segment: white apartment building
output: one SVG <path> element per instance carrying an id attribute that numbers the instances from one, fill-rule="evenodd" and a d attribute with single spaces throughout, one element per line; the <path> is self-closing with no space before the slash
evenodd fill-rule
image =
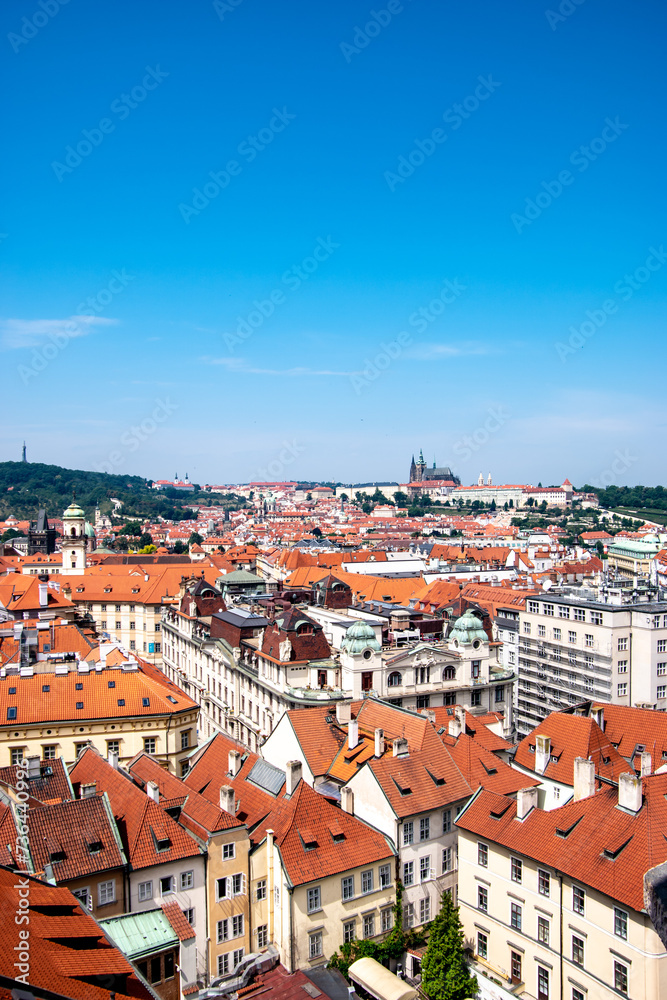
<path id="1" fill-rule="evenodd" d="M 667 603 L 655 601 L 633 602 L 631 593 L 626 599 L 619 593 L 597 593 L 581 588 L 555 588 L 541 595 L 527 598 L 525 610 L 521 610 L 518 646 L 519 678 L 516 693 L 516 724 L 519 735 L 526 735 L 550 713 L 588 699 L 634 706 L 667 710 Z"/>

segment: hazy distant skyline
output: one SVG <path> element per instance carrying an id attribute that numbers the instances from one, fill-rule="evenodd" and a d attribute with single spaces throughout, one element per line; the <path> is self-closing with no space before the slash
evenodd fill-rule
<path id="1" fill-rule="evenodd" d="M 490 472 L 495 482 L 665 484 L 665 401 L 653 385 L 664 361 L 667 242 L 664 181 L 665 5 L 586 0 L 564 17 L 557 4 L 428 4 L 423 0 L 275 5 L 266 0 L 65 3 L 6 3 L 0 12 L 6 91 L 3 128 L 13 148 L 1 165 L 7 197 L 0 222 L 4 282 L 0 311 L 0 363 L 4 375 L 0 457 L 19 461 L 24 438 L 29 460 L 159 478 L 186 474 L 199 483 L 245 482 L 260 478 L 356 481 L 406 480 L 412 452 L 452 467 L 465 485 Z"/>

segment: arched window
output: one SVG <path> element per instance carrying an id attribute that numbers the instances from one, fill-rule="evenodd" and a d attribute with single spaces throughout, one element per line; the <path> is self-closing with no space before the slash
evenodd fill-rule
<path id="1" fill-rule="evenodd" d="M 456 668 L 450 665 L 445 667 L 443 671 L 443 680 L 447 681 L 450 680 L 454 680 L 456 677 Z"/>
<path id="2" fill-rule="evenodd" d="M 76 530 L 73 526 L 71 529 L 71 536 L 76 536 Z"/>
<path id="3" fill-rule="evenodd" d="M 388 686 L 400 686 L 402 683 L 402 676 L 400 672 L 396 671 L 390 673 L 388 677 Z"/>

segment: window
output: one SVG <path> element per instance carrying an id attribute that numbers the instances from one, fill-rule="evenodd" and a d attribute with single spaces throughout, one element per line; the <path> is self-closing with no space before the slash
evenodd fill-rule
<path id="1" fill-rule="evenodd" d="M 107 620 L 105 619 L 100 621 L 100 626 L 102 630 L 106 630 L 107 628 Z"/>
<path id="2" fill-rule="evenodd" d="M 130 630 L 134 630 L 136 629 L 135 622 L 133 621 L 131 622 L 130 623 Z"/>
<path id="3" fill-rule="evenodd" d="M 242 960 L 244 956 L 244 949 L 240 948 L 233 951 L 233 968 L 235 969 Z"/>
<path id="4" fill-rule="evenodd" d="M 572 959 L 573 963 L 582 966 L 584 965 L 584 940 L 576 935 L 572 935 Z"/>
<path id="5" fill-rule="evenodd" d="M 343 939 L 344 943 L 350 943 L 354 941 L 356 935 L 355 920 L 344 922 L 343 927 Z"/>
<path id="6" fill-rule="evenodd" d="M 498 703 L 504 702 L 505 698 L 504 691 L 504 686 L 500 685 L 495 688 L 495 702 Z"/>
<path id="7" fill-rule="evenodd" d="M 309 888 L 307 894 L 307 912 L 310 913 L 317 911 L 321 908 L 321 896 L 320 887 L 318 886 L 313 888 Z"/>
<path id="8" fill-rule="evenodd" d="M 478 864 L 483 867 L 488 867 L 488 846 L 486 843 L 478 842 Z"/>
<path id="9" fill-rule="evenodd" d="M 430 911 L 430 897 L 428 896 L 420 899 L 420 918 L 419 922 L 423 925 L 429 922 L 431 918 Z"/>
<path id="10" fill-rule="evenodd" d="M 373 891 L 373 870 L 369 870 L 361 873 L 362 893 L 369 893 Z"/>
<path id="11" fill-rule="evenodd" d="M 155 984 L 161 982 L 162 978 L 161 965 L 160 957 L 158 956 L 151 959 L 150 964 L 150 978 L 151 984 Z"/>
<path id="12" fill-rule="evenodd" d="M 21 763 L 23 760 L 23 748 L 11 748 L 11 764 L 14 765 Z"/>
<path id="13" fill-rule="evenodd" d="M 522 883 L 522 860 L 512 857 L 511 860 L 511 878 L 513 882 Z"/>
<path id="14" fill-rule="evenodd" d="M 402 683 L 402 675 L 398 672 L 394 671 L 389 674 L 387 680 L 388 686 L 400 686 Z"/>
<path id="15" fill-rule="evenodd" d="M 145 707 L 150 707 L 150 698 L 146 697 L 145 697 L 143 698 L 142 699 L 142 706 Z"/>
<path id="16" fill-rule="evenodd" d="M 667 639 L 661 639 L 657 641 L 657 652 L 660 653 L 667 652 Z"/>
<path id="17" fill-rule="evenodd" d="M 534 600 L 528 600 L 528 612 L 535 614 L 539 613 L 539 602 Z"/>
<path id="18" fill-rule="evenodd" d="M 125 705 L 125 699 L 118 699 L 117 702 L 118 707 L 124 707 Z"/>
<path id="19" fill-rule="evenodd" d="M 512 951 L 511 954 L 511 977 L 513 983 L 522 982 L 522 957 L 520 953 Z"/>
<path id="20" fill-rule="evenodd" d="M 391 885 L 392 880 L 391 873 L 391 865 L 384 865 L 379 867 L 379 872 L 380 888 L 385 888 Z"/>
<path id="21" fill-rule="evenodd" d="M 245 894 L 245 875 L 241 873 L 231 875 L 231 880 L 232 894 L 236 896 Z"/>
<path id="22" fill-rule="evenodd" d="M 420 819 L 420 841 L 427 841 L 430 837 L 430 821 L 428 817 Z"/>
<path id="23" fill-rule="evenodd" d="M 100 906 L 114 902 L 115 902 L 115 879 L 98 883 L 98 903 Z"/>
<path id="24" fill-rule="evenodd" d="M 538 890 L 539 894 L 549 897 L 550 893 L 550 873 L 542 869 L 538 869 Z"/>
<path id="25" fill-rule="evenodd" d="M 617 664 L 617 669 L 618 673 L 627 673 L 628 661 L 627 659 L 623 660 L 619 660 Z M 660 663 L 658 666 L 660 667 Z"/>
<path id="26" fill-rule="evenodd" d="M 354 876 L 343 877 L 341 881 L 341 896 L 344 901 L 354 898 Z"/>
<path id="27" fill-rule="evenodd" d="M 183 872 L 180 873 L 180 887 L 181 891 L 191 889 L 194 887 L 194 870 Z"/>
<path id="28" fill-rule="evenodd" d="M 152 881 L 148 881 L 139 883 L 138 890 L 138 895 L 139 901 L 144 901 L 152 899 L 153 893 L 153 885 Z"/>
<path id="29" fill-rule="evenodd" d="M 667 685 L 657 685 L 657 699 L 665 698 L 667 690 Z"/>
<path id="30" fill-rule="evenodd" d="M 471 693 L 471 706 L 474 707 L 481 705 L 481 692 L 478 690 L 473 690 Z"/>
<path id="31" fill-rule="evenodd" d="M 541 637 L 545 637 L 546 635 L 546 627 L 543 625 L 538 625 L 538 636 Z"/>
<path id="32" fill-rule="evenodd" d="M 424 856 L 420 858 L 420 881 L 423 882 L 429 880 L 431 867 L 430 860 L 431 862 L 430 856 Z"/>
<path id="33" fill-rule="evenodd" d="M 52 760 L 56 758 L 56 745 L 48 745 L 42 747 L 42 758 L 45 760 Z"/>
<path id="34" fill-rule="evenodd" d="M 628 913 L 620 908 L 614 907 L 614 931 L 615 935 L 627 941 L 628 921 Z"/>
<path id="35" fill-rule="evenodd" d="M 403 864 L 403 882 L 404 886 L 411 886 L 414 882 L 414 862 L 410 861 Z"/>
<path id="36" fill-rule="evenodd" d="M 657 676 L 663 676 L 667 675 L 667 662 L 663 661 L 664 662 L 658 662 L 657 667 Z"/>
<path id="37" fill-rule="evenodd" d="M 155 645 L 155 653 L 161 653 L 161 644 L 160 642 L 156 642 Z"/>
<path id="38" fill-rule="evenodd" d="M 619 683 L 617 687 L 617 697 L 625 697 L 627 694 L 627 683 Z"/>
<path id="39" fill-rule="evenodd" d="M 223 861 L 235 859 L 235 843 L 229 843 L 227 844 L 223 844 L 222 851 L 222 857 Z"/>
<path id="40" fill-rule="evenodd" d="M 590 620 L 592 624 L 597 625 L 603 625 L 603 617 L 601 612 L 590 611 Z"/>
<path id="41" fill-rule="evenodd" d="M 267 898 L 267 883 L 266 879 L 262 879 L 257 881 L 256 885 L 255 894 L 256 900 L 259 901 L 263 900 Z"/>
<path id="42" fill-rule="evenodd" d="M 414 927 L 415 920 L 414 911 L 414 905 L 410 903 L 403 908 L 403 925 L 405 929 Z"/>
<path id="43" fill-rule="evenodd" d="M 521 931 L 522 927 L 522 909 L 521 905 L 513 902 L 511 905 L 511 918 L 510 923 L 512 928 Z"/>
<path id="44" fill-rule="evenodd" d="M 488 890 L 482 886 L 478 886 L 478 897 L 477 906 L 481 911 L 488 912 Z"/>
<path id="45" fill-rule="evenodd" d="M 548 970 L 538 965 L 538 1000 L 549 1000 L 549 974 Z"/>
<path id="46" fill-rule="evenodd" d="M 116 630 L 120 630 L 121 628 L 121 622 L 120 620 L 116 620 L 115 623 L 115 628 Z"/>
<path id="47" fill-rule="evenodd" d="M 585 634 L 585 645 L 590 648 L 595 646 L 594 645 L 594 635 L 590 634 Z"/>
<path id="48" fill-rule="evenodd" d="M 585 609 L 575 608 L 574 611 L 574 619 L 581 622 L 585 621 Z"/>
<path id="49" fill-rule="evenodd" d="M 523 625 L 523 630 L 524 634 L 530 635 L 531 633 L 531 623 L 529 622 L 524 622 Z"/>
<path id="50" fill-rule="evenodd" d="M 453 865 L 452 861 L 453 857 L 451 847 L 448 847 L 442 850 L 442 873 L 444 874 L 448 872 L 453 870 Z"/>
<path id="51" fill-rule="evenodd" d="M 618 638 L 617 647 L 618 651 L 626 651 L 628 648 L 628 637 Z"/>
<path id="52" fill-rule="evenodd" d="M 573 987 L 572 992 L 572 1000 L 586 1000 L 586 997 L 583 991 Z"/>
<path id="53" fill-rule="evenodd" d="M 217 921 L 217 943 L 223 943 L 227 941 L 229 937 L 229 923 L 227 919 Z"/>
<path id="54" fill-rule="evenodd" d="M 483 959 L 487 959 L 488 955 L 488 938 L 486 934 L 480 931 L 477 937 L 477 955 Z"/>
<path id="55" fill-rule="evenodd" d="M 408 845 L 413 843 L 414 836 L 413 829 L 413 822 L 407 822 L 403 824 L 403 846 Z"/>
<path id="56" fill-rule="evenodd" d="M 76 743 L 75 748 L 76 758 L 80 757 L 89 745 L 88 741 L 83 743 Z"/>
<path id="57" fill-rule="evenodd" d="M 82 710 L 84 707 L 84 703 L 82 702 L 76 702 L 76 709 L 78 710 Z"/>
<path id="58" fill-rule="evenodd" d="M 547 918 L 539 916 L 538 919 L 538 941 L 546 945 L 549 945 L 549 938 L 550 926 Z"/>
<path id="59" fill-rule="evenodd" d="M 187 909 L 183 910 L 183 914 L 188 923 L 192 926 L 194 926 L 195 911 L 192 907 Z"/>
<path id="60" fill-rule="evenodd" d="M 217 972 L 218 976 L 226 976 L 230 974 L 229 952 L 228 952 L 218 955 L 217 964 Z"/>
<path id="61" fill-rule="evenodd" d="M 554 604 L 543 604 L 543 614 L 546 616 L 554 616 Z"/>
<path id="62" fill-rule="evenodd" d="M 560 628 L 556 627 L 554 627 L 553 632 L 553 637 L 555 641 L 560 641 L 562 637 L 562 632 Z"/>
<path id="63" fill-rule="evenodd" d="M 559 606 L 559 617 L 565 619 L 569 619 L 569 608 L 564 606 Z"/>
<path id="64" fill-rule="evenodd" d="M 235 938 L 243 936 L 244 930 L 244 918 L 243 914 L 242 914 L 232 916 L 232 937 Z"/>
<path id="65" fill-rule="evenodd" d="M 322 948 L 322 932 L 320 931 L 309 935 L 309 958 L 312 959 L 321 957 L 323 953 Z"/>
<path id="66" fill-rule="evenodd" d="M 481 661 L 477 660 L 473 660 L 471 667 L 471 675 L 473 679 L 478 679 L 481 675 Z"/>
<path id="67" fill-rule="evenodd" d="M 381 931 L 386 932 L 391 930 L 393 926 L 393 912 L 392 908 L 384 908 L 381 912 Z"/>
<path id="68" fill-rule="evenodd" d="M 574 912 L 584 916 L 585 913 L 585 890 L 578 886 L 573 886 L 573 899 L 572 906 Z"/>
<path id="69" fill-rule="evenodd" d="M 161 895 L 165 895 L 174 892 L 174 880 L 173 876 L 167 876 L 160 878 L 160 887 Z"/>
<path id="70" fill-rule="evenodd" d="M 164 954 L 164 979 L 167 980 L 174 978 L 175 972 L 175 956 L 174 952 L 169 952 Z"/>
<path id="71" fill-rule="evenodd" d="M 156 746 L 156 737 L 145 737 L 144 740 L 144 752 L 151 754 L 155 754 Z"/>
<path id="72" fill-rule="evenodd" d="M 189 747 L 190 735 L 190 730 L 181 732 L 181 750 L 187 749 Z"/>
<path id="73" fill-rule="evenodd" d="M 430 695 L 418 695 L 416 701 L 416 705 L 417 709 L 422 709 L 430 707 Z"/>
<path id="74" fill-rule="evenodd" d="M 614 961 L 614 986 L 617 991 L 623 994 L 627 994 L 628 990 L 628 973 L 627 966 L 617 961 Z"/>
<path id="75" fill-rule="evenodd" d="M 576 631 L 569 630 L 568 633 L 568 641 L 573 644 L 576 643 L 577 639 L 577 635 Z"/>
<path id="76" fill-rule="evenodd" d="M 375 918 L 374 914 L 368 914 L 363 916 L 363 935 L 365 939 L 375 936 Z"/>
<path id="77" fill-rule="evenodd" d="M 451 832 L 452 827 L 451 810 L 445 810 L 443 813 L 443 834 Z"/>

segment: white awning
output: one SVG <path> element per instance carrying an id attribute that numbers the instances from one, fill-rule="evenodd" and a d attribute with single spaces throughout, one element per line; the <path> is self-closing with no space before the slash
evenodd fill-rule
<path id="1" fill-rule="evenodd" d="M 375 960 L 369 957 L 364 957 L 354 962 L 349 968 L 349 976 L 367 991 L 379 1000 L 416 1000 L 418 995 L 416 990 Z"/>

